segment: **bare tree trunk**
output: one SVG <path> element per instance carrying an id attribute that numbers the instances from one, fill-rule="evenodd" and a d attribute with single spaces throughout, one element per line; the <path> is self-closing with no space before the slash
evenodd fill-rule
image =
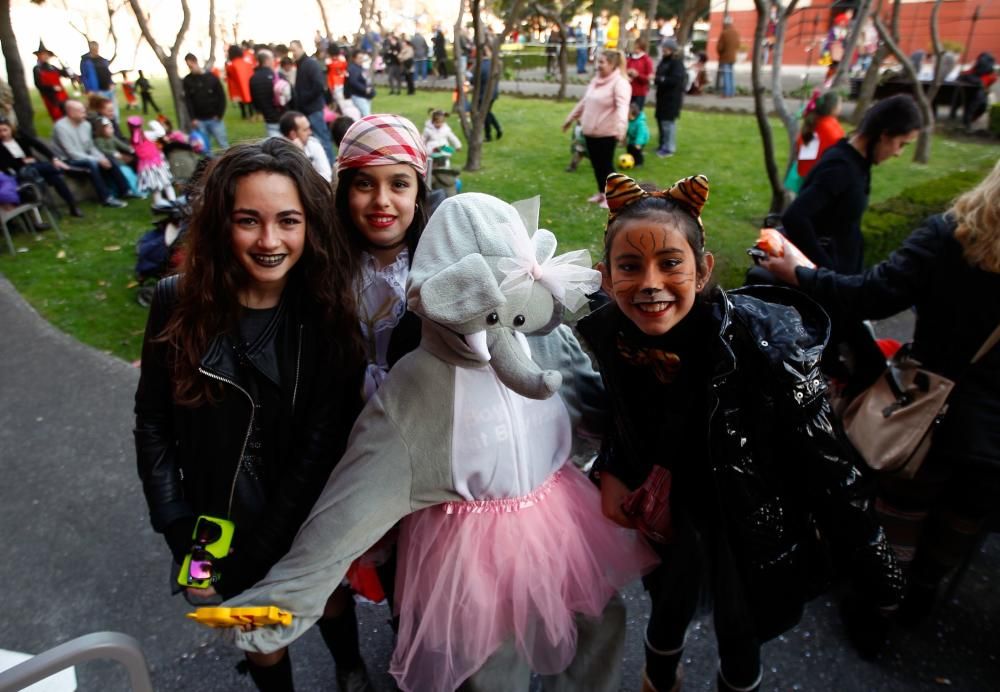
<path id="1" fill-rule="evenodd" d="M 633 0 L 623 0 L 619 18 L 619 31 L 616 48 L 626 54 L 629 49 L 629 36 L 627 32 L 627 23 L 631 15 L 633 7 Z"/>
<path id="2" fill-rule="evenodd" d="M 369 33 L 371 26 L 371 21 L 374 15 L 374 0 L 361 0 L 359 11 L 361 16 L 361 27 L 360 29 L 363 35 L 367 35 Z"/>
<path id="3" fill-rule="evenodd" d="M 855 49 L 862 30 L 863 25 L 870 12 L 872 0 L 861 0 L 854 18 L 854 23 L 846 39 L 844 47 L 843 58 L 838 66 L 831 83 L 831 89 L 838 89 L 842 84 L 849 71 Z"/>
<path id="4" fill-rule="evenodd" d="M 318 6 L 320 11 L 325 33 L 327 40 L 332 39 L 332 35 L 325 8 L 323 0 L 316 0 Z"/>
<path id="5" fill-rule="evenodd" d="M 757 14 L 754 34 L 752 68 L 752 86 L 755 114 L 761 137 L 765 166 L 772 193 L 769 210 L 772 214 L 781 212 L 785 206 L 786 192 L 775 159 L 773 137 L 765 104 L 765 91 L 762 75 L 763 47 L 769 15 L 768 0 L 754 0 Z"/>
<path id="6" fill-rule="evenodd" d="M 453 52 L 455 63 L 454 69 L 457 99 L 456 106 L 458 110 L 459 120 L 469 146 L 467 157 L 467 163 L 473 159 L 474 151 L 473 152 L 474 142 L 472 135 L 472 126 L 468 113 L 465 108 L 465 104 L 467 96 L 465 88 L 465 73 L 460 67 L 462 53 L 461 48 L 464 33 L 462 25 L 465 10 L 466 0 L 459 0 L 459 10 L 453 30 Z"/>
<path id="7" fill-rule="evenodd" d="M 927 96 L 933 110 L 933 104 L 945 75 L 942 73 L 942 64 L 945 52 L 941 42 L 939 28 L 939 13 L 941 5 L 941 0 L 935 0 L 930 19 L 930 29 L 934 59 L 934 75 L 932 83 L 927 92 Z"/>
<path id="8" fill-rule="evenodd" d="M 474 39 L 477 50 L 474 79 L 474 97 L 470 102 L 471 113 L 466 114 L 463 107 L 460 111 L 461 124 L 468 143 L 468 151 L 464 170 L 474 171 L 481 170 L 484 127 L 486 118 L 492 105 L 492 96 L 502 73 L 501 47 L 505 39 L 519 23 L 524 0 L 515 0 L 507 13 L 504 29 L 501 34 L 495 35 L 490 39 L 484 35 L 481 18 L 480 5 L 481 0 L 473 0 L 470 9 L 474 23 Z M 490 71 L 485 84 L 482 83 L 481 55 L 488 40 L 491 51 Z M 460 26 L 461 10 L 456 28 Z"/>
<path id="9" fill-rule="evenodd" d="M 14 110 L 17 117 L 19 131 L 30 136 L 35 136 L 36 132 L 34 127 L 33 118 L 34 114 L 29 93 L 22 60 L 19 51 L 15 33 L 12 26 L 10 11 L 10 0 L 0 0 L 0 46 L 3 51 L 8 79 L 14 95 Z"/>
<path id="10" fill-rule="evenodd" d="M 915 148 L 913 159 L 915 163 L 925 164 L 929 162 L 932 137 L 935 124 L 933 108 L 918 79 L 917 73 L 912 62 L 902 51 L 880 18 L 875 18 L 875 26 L 882 40 L 901 65 L 913 86 L 913 94 L 923 119 L 923 124 Z M 894 0 L 894 4 L 898 6 L 901 0 Z"/>
<path id="11" fill-rule="evenodd" d="M 568 76 L 567 71 L 567 32 L 560 22 L 561 27 L 560 36 L 558 63 L 560 74 L 560 82 L 559 89 L 556 96 L 556 100 L 562 102 L 566 96 Z"/>
<path id="12" fill-rule="evenodd" d="M 859 125 L 874 98 L 874 93 L 878 84 L 881 67 L 890 52 L 885 42 L 880 40 L 871 64 L 864 79 L 851 121 L 855 125 Z M 899 2 L 893 2 L 890 18 L 890 25 L 892 36 L 898 40 L 899 32 L 899 22 L 900 6 Z M 877 0 L 878 4 L 872 14 L 873 19 L 882 15 L 882 0 Z"/>
<path id="13" fill-rule="evenodd" d="M 205 66 L 206 71 L 212 71 L 216 60 L 218 41 L 218 33 L 216 25 L 215 4 L 217 0 L 209 0 L 209 15 L 208 26 L 210 41 L 209 56 Z"/>
<path id="14" fill-rule="evenodd" d="M 877 86 L 882 65 L 889 53 L 889 49 L 881 42 L 878 46 L 862 82 L 851 119 L 854 125 L 859 125 L 864 115 L 868 109 L 874 97 L 874 93 Z"/>
<path id="15" fill-rule="evenodd" d="M 163 48 L 153 36 L 149 24 L 149 19 L 140 5 L 140 0 L 128 0 L 143 37 L 153 50 L 161 64 L 167 73 L 170 89 L 178 120 L 177 126 L 184 131 L 190 128 L 190 118 L 183 95 L 183 88 L 178 68 L 178 56 L 182 42 L 190 24 L 190 11 L 187 0 L 179 0 L 182 11 L 182 22 L 169 53 L 165 52 Z"/>
<path id="16" fill-rule="evenodd" d="M 589 44 L 593 41 L 595 41 L 596 36 L 595 32 L 597 19 L 600 15 L 601 10 L 602 0 L 594 0 L 591 9 L 591 19 L 587 34 L 588 46 L 588 54 L 589 52 Z"/>
<path id="17" fill-rule="evenodd" d="M 685 0 L 681 8 L 677 18 L 677 24 L 675 30 L 675 37 L 682 51 L 689 41 L 693 26 L 699 17 L 708 11 L 710 7 L 710 0 Z"/>
<path id="18" fill-rule="evenodd" d="M 777 11 L 775 33 L 771 61 L 772 95 L 775 112 L 784 125 L 789 145 L 789 157 L 785 172 L 786 178 L 792 166 L 796 165 L 797 159 L 796 143 L 799 130 L 799 120 L 795 113 L 790 112 L 784 97 L 781 79 L 781 70 L 783 63 L 783 51 L 787 36 L 788 20 L 795 11 L 798 0 L 792 0 L 786 8 L 782 8 L 779 0 L 774 0 Z M 785 189 L 783 193 L 784 199 L 783 209 L 787 204 L 790 196 Z"/>
<path id="19" fill-rule="evenodd" d="M 549 6 L 541 6 L 534 4 L 533 9 L 534 13 L 543 17 L 546 21 L 559 27 L 558 57 L 557 62 L 559 73 L 559 88 L 556 95 L 556 101 L 563 101 L 566 97 L 568 79 L 567 68 L 567 23 L 563 21 L 558 12 Z"/>

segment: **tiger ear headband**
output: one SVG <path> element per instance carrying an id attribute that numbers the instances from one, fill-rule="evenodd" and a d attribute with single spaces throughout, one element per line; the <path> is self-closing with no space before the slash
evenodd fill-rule
<path id="1" fill-rule="evenodd" d="M 708 178 L 704 175 L 700 174 L 681 179 L 667 189 L 649 192 L 641 188 L 631 177 L 618 173 L 611 173 L 606 180 L 605 195 L 609 210 L 605 233 L 614 220 L 630 205 L 644 198 L 653 197 L 671 200 L 695 219 L 700 229 L 700 238 L 702 249 L 705 245 L 705 230 L 700 214 L 707 200 L 709 192 Z"/>

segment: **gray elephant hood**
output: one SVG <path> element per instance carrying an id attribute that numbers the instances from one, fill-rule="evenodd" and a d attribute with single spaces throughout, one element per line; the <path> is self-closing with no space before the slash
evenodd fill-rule
<path id="1" fill-rule="evenodd" d="M 463 193 L 443 201 L 428 222 L 414 256 L 407 284 L 407 301 L 409 309 L 424 318 L 453 328 L 504 304 L 515 295 L 521 298 L 533 289 L 542 287 L 562 305 L 583 304 L 586 294 L 598 290 L 600 274 L 591 269 L 589 254 L 582 250 L 555 257 L 556 239 L 552 233 L 544 229 L 537 230 L 539 197 L 511 205 L 495 197 L 480 193 Z"/>

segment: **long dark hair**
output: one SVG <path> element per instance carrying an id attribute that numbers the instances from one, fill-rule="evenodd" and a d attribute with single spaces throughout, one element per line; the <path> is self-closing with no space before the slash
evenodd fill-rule
<path id="1" fill-rule="evenodd" d="M 869 162 L 873 161 L 875 149 L 882 135 L 893 137 L 906 134 L 922 128 L 923 124 L 922 116 L 916 103 L 910 95 L 904 94 L 899 94 L 879 101 L 866 112 L 857 132 L 866 138 L 866 158 Z"/>
<path id="2" fill-rule="evenodd" d="M 235 145 L 208 165 L 194 200 L 193 214 L 185 241 L 187 250 L 176 307 L 159 339 L 170 345 L 174 400 L 181 405 L 196 406 L 216 399 L 210 381 L 197 373 L 200 361 L 215 336 L 236 329 L 241 311 L 238 294 L 247 281 L 246 272 L 232 251 L 230 220 L 238 183 L 248 175 L 262 171 L 287 176 L 297 188 L 306 219 L 306 234 L 302 256 L 290 272 L 285 294 L 293 287 L 306 319 L 314 320 L 327 345 L 331 367 L 352 368 L 362 351 L 357 326 L 357 310 L 351 283 L 356 264 L 342 234 L 335 232 L 332 189 L 298 148 L 282 138 L 271 138 L 258 142 Z"/>
<path id="3" fill-rule="evenodd" d="M 338 175 L 335 197 L 336 217 L 339 228 L 339 235 L 346 236 L 356 268 L 359 263 L 362 251 L 367 250 L 368 246 L 362 234 L 356 227 L 350 215 L 349 193 L 360 168 L 351 168 L 341 171 Z M 414 217 L 406 232 L 405 238 L 411 264 L 420 237 L 427 222 L 428 188 L 422 175 L 416 170 L 417 185 L 418 189 Z"/>

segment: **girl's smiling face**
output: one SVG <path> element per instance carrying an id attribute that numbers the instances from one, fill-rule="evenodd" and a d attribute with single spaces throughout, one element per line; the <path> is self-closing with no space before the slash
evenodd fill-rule
<path id="1" fill-rule="evenodd" d="M 369 251 L 383 264 L 397 255 L 405 240 L 407 230 L 413 222 L 418 193 L 418 184 L 416 170 L 406 163 L 359 168 L 352 182 L 348 196 L 350 217 L 354 225 L 370 246 Z"/>
<path id="2" fill-rule="evenodd" d="M 259 170 L 245 176 L 237 182 L 230 220 L 232 252 L 247 274 L 247 285 L 241 292 L 241 302 L 248 307 L 266 308 L 277 304 L 289 273 L 302 256 L 307 228 L 306 217 L 296 184 L 289 176 Z"/>
<path id="3" fill-rule="evenodd" d="M 603 287 L 616 303 L 621 311 L 645 334 L 655 336 L 665 334 L 687 316 L 694 304 L 696 296 L 710 276 L 714 263 L 713 255 L 705 252 L 703 266 L 699 267 L 695 254 L 683 232 L 674 225 L 657 218 L 640 217 L 624 221 L 614 235 L 606 262 L 599 265 L 603 278 Z"/>

